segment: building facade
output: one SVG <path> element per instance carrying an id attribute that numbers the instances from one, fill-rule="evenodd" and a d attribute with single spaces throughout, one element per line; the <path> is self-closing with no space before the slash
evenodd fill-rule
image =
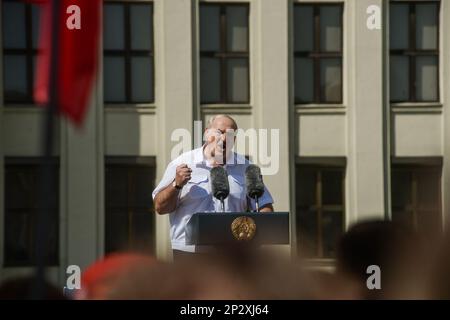
<path id="1" fill-rule="evenodd" d="M 75 264 L 83 268 L 106 253 L 125 248 L 139 248 L 169 261 L 171 256 L 168 217 L 154 214 L 150 192 L 162 176 L 176 143 L 172 133 L 181 127 L 193 133 L 194 122 L 222 112 L 231 115 L 242 129 L 279 129 L 279 171 L 263 178 L 274 196 L 276 211 L 289 211 L 291 219 L 291 245 L 280 250 L 294 256 L 301 251 L 321 263 L 332 262 L 337 237 L 355 222 L 372 218 L 405 220 L 418 228 L 433 230 L 442 226 L 450 205 L 450 115 L 448 111 L 450 98 L 450 20 L 450 4 L 446 1 L 330 0 L 241 0 L 237 1 L 195 0 L 111 1 L 104 2 L 103 35 L 99 52 L 99 75 L 94 88 L 87 117 L 82 127 L 77 128 L 63 119 L 58 122 L 54 142 L 54 167 L 57 187 L 52 195 L 52 246 L 49 250 L 49 273 L 54 281 L 65 283 L 67 266 Z M 0 110 L 0 279 L 32 270 L 32 239 L 39 186 L 36 179 L 40 160 L 43 110 L 32 103 L 33 68 L 37 53 L 38 7 L 6 0 L 1 3 L 2 30 Z M 257 163 L 257 155 L 248 154 Z"/>

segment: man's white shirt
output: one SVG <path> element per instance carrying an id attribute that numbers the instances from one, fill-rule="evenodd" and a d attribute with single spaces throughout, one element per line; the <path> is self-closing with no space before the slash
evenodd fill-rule
<path id="1" fill-rule="evenodd" d="M 152 193 L 153 199 L 162 190 L 171 184 L 175 178 L 176 174 L 176 166 L 183 164 L 187 164 L 192 169 L 191 178 L 179 193 L 177 201 L 177 206 L 175 210 L 169 214 L 172 249 L 193 252 L 200 251 L 193 245 L 185 245 L 185 227 L 192 215 L 198 212 L 222 212 L 222 206 L 220 200 L 214 198 L 211 191 L 210 171 L 212 167 L 207 162 L 204 157 L 203 151 L 203 147 L 184 153 L 178 157 L 169 164 L 165 172 L 161 181 Z M 247 197 L 245 182 L 245 171 L 250 162 L 244 157 L 233 152 L 233 158 L 228 160 L 224 167 L 228 174 L 228 178 L 230 189 L 230 193 L 224 202 L 226 212 L 246 212 L 249 205 L 251 211 L 255 210 L 256 205 L 254 200 Z M 259 200 L 260 207 L 274 202 L 272 196 L 266 187 L 265 192 Z"/>

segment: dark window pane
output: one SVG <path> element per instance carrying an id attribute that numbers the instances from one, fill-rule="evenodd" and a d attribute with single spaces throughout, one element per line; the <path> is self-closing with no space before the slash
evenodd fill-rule
<path id="1" fill-rule="evenodd" d="M 25 55 L 5 55 L 3 69 L 4 67 L 4 88 L 5 100 L 10 101 L 25 101 L 28 99 L 27 82 L 27 68 L 26 59 Z"/>
<path id="2" fill-rule="evenodd" d="M 440 181 L 441 181 L 439 172 L 427 171 L 421 171 L 416 173 L 418 184 L 417 189 L 417 204 L 419 208 L 427 210 L 433 209 L 440 210 Z"/>
<path id="3" fill-rule="evenodd" d="M 124 58 L 120 57 L 115 57 L 106 56 L 104 59 L 104 97 L 105 101 L 112 102 L 125 102 L 125 67 Z"/>
<path id="4" fill-rule="evenodd" d="M 104 47 L 105 51 L 104 60 L 104 101 L 112 103 L 150 103 L 154 102 L 154 76 L 153 43 L 154 39 L 153 32 L 153 6 L 148 3 L 138 3 L 110 3 L 104 5 Z"/>
<path id="5" fill-rule="evenodd" d="M 207 58 L 203 57 L 201 60 L 200 70 L 201 90 L 201 102 L 216 102 L 220 101 L 220 87 L 221 83 L 220 76 L 220 60 L 213 58 Z"/>
<path id="6" fill-rule="evenodd" d="M 30 265 L 33 257 L 34 248 L 33 247 L 32 228 L 33 230 L 32 213 L 30 212 L 10 212 L 6 211 L 5 222 L 6 227 L 5 230 L 5 265 L 13 265 L 17 264 Z"/>
<path id="7" fill-rule="evenodd" d="M 7 199 L 7 204 L 9 209 L 36 209 L 38 205 L 37 203 L 38 195 L 34 192 L 38 187 L 38 173 L 34 166 L 10 167 L 7 168 L 5 175 L 5 181 L 10 182 L 5 189 L 5 199 Z"/>
<path id="8" fill-rule="evenodd" d="M 439 4 L 437 1 L 421 2 L 413 2 L 391 4 L 390 9 L 390 50 L 408 50 L 406 51 L 391 51 L 390 72 L 390 91 L 391 101 L 395 102 L 416 101 L 439 101 L 438 92 L 439 85 L 438 74 L 439 28 L 438 24 L 439 20 Z M 416 51 L 433 50 L 433 56 L 423 56 Z M 413 43 L 408 42 L 412 39 L 414 39 Z M 412 92 L 409 91 L 413 88 Z"/>
<path id="9" fill-rule="evenodd" d="M 438 58 L 435 56 L 421 56 L 416 58 L 416 78 L 417 76 L 416 99 L 419 101 L 438 101 Z"/>
<path id="10" fill-rule="evenodd" d="M 121 211 L 106 207 L 107 213 L 106 211 L 105 228 L 105 253 L 110 253 L 116 251 L 123 251 L 128 249 L 129 237 L 129 220 L 128 215 L 125 208 Z"/>
<path id="11" fill-rule="evenodd" d="M 5 189 L 4 194 L 5 204 L 5 216 L 4 221 L 6 226 L 4 236 L 4 266 L 30 266 L 34 264 L 35 254 L 35 238 L 37 222 L 36 218 L 40 204 L 38 200 L 40 190 L 39 179 L 38 180 L 41 168 L 38 164 L 5 164 Z M 52 194 L 49 213 L 49 220 L 47 226 L 48 246 L 44 254 L 47 265 L 58 265 L 59 237 L 59 217 L 58 213 L 59 199 L 59 178 L 57 166 L 52 167 L 54 177 Z"/>
<path id="12" fill-rule="evenodd" d="M 152 252 L 153 250 L 154 239 L 153 234 L 153 217 L 151 213 L 147 211 L 143 212 L 134 212 L 131 220 L 131 226 L 133 230 L 133 236 L 131 240 L 132 242 L 132 247 L 137 250 L 141 250 L 144 252 Z"/>
<path id="13" fill-rule="evenodd" d="M 296 52 L 301 51 L 313 51 L 314 46 L 313 37 L 313 30 L 314 25 L 313 12 L 313 6 L 308 6 L 303 5 L 299 6 L 295 6 L 294 11 L 294 49 Z"/>
<path id="14" fill-rule="evenodd" d="M 328 212 L 324 211 L 322 217 L 322 224 L 323 248 L 323 256 L 328 258 L 332 258 L 336 256 L 336 250 L 339 239 L 343 232 L 343 216 L 341 212 Z"/>
<path id="15" fill-rule="evenodd" d="M 395 211 L 395 209 L 392 213 L 392 221 L 396 222 L 397 223 L 402 224 L 411 228 L 414 228 L 414 223 L 413 212 L 411 211 Z"/>
<path id="16" fill-rule="evenodd" d="M 237 6 L 226 6 L 227 34 L 227 48 L 229 52 L 236 51 L 248 51 L 248 14 L 247 7 Z"/>
<path id="17" fill-rule="evenodd" d="M 426 233 L 435 233 L 441 229 L 442 223 L 442 218 L 441 214 L 442 210 L 441 193 L 441 168 L 433 167 L 426 168 L 422 167 L 406 166 L 393 168 L 392 175 L 392 216 L 393 220 L 415 228 L 420 231 Z"/>
<path id="18" fill-rule="evenodd" d="M 202 5 L 200 7 L 200 51 L 220 51 L 220 6 Z"/>
<path id="19" fill-rule="evenodd" d="M 391 199 L 393 207 L 398 209 L 405 210 L 409 204 L 410 206 L 412 202 L 412 176 L 410 172 L 405 170 L 393 170 L 392 173 L 392 186 L 391 184 L 392 199 Z"/>
<path id="20" fill-rule="evenodd" d="M 140 168 L 136 170 L 135 178 L 135 191 L 133 192 L 134 198 L 133 202 L 139 207 L 145 208 L 146 212 L 148 213 L 152 211 L 152 205 L 153 201 L 152 194 L 152 190 L 148 190 L 148 186 L 153 184 L 155 180 L 154 172 L 154 168 L 147 168 L 143 167 L 145 168 Z"/>
<path id="21" fill-rule="evenodd" d="M 416 48 L 423 50 L 434 50 L 438 49 L 438 8 L 437 4 L 416 4 Z"/>
<path id="22" fill-rule="evenodd" d="M 218 5 L 204 4 L 200 6 L 200 49 L 201 53 L 200 62 L 200 97 L 201 103 L 248 103 L 250 94 L 249 81 L 249 61 L 247 54 L 249 49 L 248 40 L 248 6 L 244 5 L 216 4 Z M 233 52 L 240 52 L 239 56 L 231 54 Z"/>
<path id="23" fill-rule="evenodd" d="M 441 211 L 439 210 L 420 210 L 417 214 L 417 229 L 426 234 L 427 233 L 435 233 L 441 230 L 442 230 L 442 220 Z"/>
<path id="24" fill-rule="evenodd" d="M 37 70 L 37 66 L 38 56 L 40 55 L 36 54 L 34 56 L 33 54 L 32 61 L 32 71 L 33 85 L 34 87 L 34 83 Z"/>
<path id="25" fill-rule="evenodd" d="M 154 187 L 155 179 L 155 168 L 149 165 L 143 165 L 127 164 L 125 159 L 123 164 L 106 164 L 105 175 L 105 206 L 106 210 L 105 227 L 105 250 L 107 253 L 121 250 L 142 250 L 148 253 L 153 252 L 154 234 L 154 226 L 153 203 L 151 193 Z M 135 163 L 136 159 L 130 159 L 128 163 Z"/>
<path id="26" fill-rule="evenodd" d="M 390 36 L 390 50 L 401 49 L 409 49 L 409 4 L 400 4 L 396 3 L 390 5 L 390 30 L 389 28 Z"/>
<path id="27" fill-rule="evenodd" d="M 314 99 L 314 72 L 313 59 L 309 58 L 296 58 L 295 61 L 295 101 L 305 103 L 312 102 Z"/>
<path id="28" fill-rule="evenodd" d="M 105 181 L 110 182 L 105 184 L 105 192 L 106 202 L 109 207 L 114 208 L 118 208 L 125 207 L 128 202 L 128 191 L 127 193 L 129 180 L 128 179 L 128 173 L 126 168 L 117 167 L 113 166 L 106 167 L 105 176 Z"/>
<path id="29" fill-rule="evenodd" d="M 134 57 L 131 59 L 132 83 L 132 100 L 135 102 L 153 102 L 153 72 L 152 57 Z"/>
<path id="30" fill-rule="evenodd" d="M 58 208 L 54 211 L 50 212 L 50 221 L 47 227 L 48 237 L 49 237 L 48 244 L 49 242 L 48 254 L 45 256 L 49 264 L 58 265 L 59 263 L 58 258 L 59 260 L 59 217 Z M 58 195 L 59 198 L 59 193 L 53 193 Z M 60 184 L 55 184 L 58 186 Z"/>
<path id="31" fill-rule="evenodd" d="M 230 102 L 247 102 L 249 98 L 249 90 L 248 86 L 249 84 L 249 80 L 248 59 L 229 59 L 227 62 L 227 78 L 228 98 Z"/>
<path id="32" fill-rule="evenodd" d="M 341 51 L 341 6 L 320 6 L 320 43 L 321 51 L 329 51 L 334 52 Z"/>
<path id="33" fill-rule="evenodd" d="M 337 241 L 344 230 L 344 191 L 343 187 L 344 171 L 343 169 L 333 167 L 329 168 L 323 167 L 297 166 L 296 175 L 296 211 L 297 235 L 299 243 L 299 253 L 305 256 L 320 258 L 331 258 L 335 256 Z M 321 188 L 321 195 L 316 193 Z"/>
<path id="34" fill-rule="evenodd" d="M 405 56 L 401 56 L 391 55 L 390 60 L 390 91 L 391 101 L 405 101 L 409 100 L 409 58 Z"/>
<path id="35" fill-rule="evenodd" d="M 313 170 L 305 168 L 306 169 L 301 169 L 297 170 L 296 185 L 297 195 L 296 200 L 297 198 L 297 206 L 306 207 L 317 204 L 316 186 L 317 180 L 317 171 Z"/>
<path id="36" fill-rule="evenodd" d="M 119 50 L 124 49 L 124 6 L 116 4 L 104 4 L 104 49 L 109 50 Z"/>
<path id="37" fill-rule="evenodd" d="M 38 43 L 39 39 L 40 13 L 40 6 L 38 5 L 33 5 L 31 6 L 32 10 L 32 45 L 33 49 L 37 49 L 39 44 Z"/>
<path id="38" fill-rule="evenodd" d="M 131 26 L 131 48 L 135 50 L 152 50 L 152 41 L 153 43 L 152 34 L 153 36 L 152 7 L 149 5 L 130 5 L 130 10 L 131 18 L 130 16 Z"/>
<path id="39" fill-rule="evenodd" d="M 2 10 L 3 14 L 3 44 L 4 48 L 26 48 L 25 11 L 25 4 L 18 2 L 7 2 L 3 2 L 3 6 Z"/>
<path id="40" fill-rule="evenodd" d="M 322 203 L 325 205 L 340 205 L 343 203 L 342 182 L 343 180 L 341 171 L 322 171 Z"/>
<path id="41" fill-rule="evenodd" d="M 297 211 L 297 237 L 300 245 L 298 247 L 299 254 L 306 257 L 317 257 L 318 253 L 318 231 L 317 216 L 317 212 L 313 211 Z"/>
<path id="42" fill-rule="evenodd" d="M 323 59 L 320 61 L 321 81 L 321 101 L 326 102 L 339 102 L 342 100 L 342 96 L 341 69 L 341 59 Z"/>

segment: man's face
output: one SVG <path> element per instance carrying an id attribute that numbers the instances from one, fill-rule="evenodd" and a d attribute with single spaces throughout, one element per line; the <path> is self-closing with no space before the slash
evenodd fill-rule
<path id="1" fill-rule="evenodd" d="M 231 153 L 233 146 L 234 146 L 235 136 L 236 133 L 234 129 L 233 122 L 229 119 L 225 117 L 218 117 L 213 122 L 210 129 L 207 129 L 205 133 L 206 137 L 207 144 L 210 145 L 213 155 L 217 163 L 221 164 L 226 163 L 226 160 Z"/>

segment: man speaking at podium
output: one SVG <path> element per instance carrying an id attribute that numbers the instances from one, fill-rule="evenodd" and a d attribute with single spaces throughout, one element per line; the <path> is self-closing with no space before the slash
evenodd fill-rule
<path id="1" fill-rule="evenodd" d="M 230 145 L 234 144 L 236 137 L 237 125 L 232 117 L 225 115 L 217 115 L 210 118 L 205 131 L 205 142 L 203 146 L 183 154 L 178 157 L 169 164 L 162 179 L 152 194 L 156 211 L 160 214 L 170 214 L 170 230 L 172 247 L 175 260 L 183 256 L 202 251 L 194 245 L 185 245 L 185 227 L 192 215 L 197 212 L 222 212 L 222 204 L 220 200 L 214 198 L 211 191 L 210 174 L 211 169 L 218 166 L 223 166 L 228 174 L 229 194 L 223 203 L 226 212 L 237 212 L 254 211 L 256 207 L 256 201 L 247 197 L 245 182 L 245 172 L 250 163 L 245 157 L 232 151 Z M 265 186 L 264 193 L 259 199 L 259 212 L 273 212 L 273 198 Z M 227 139 L 229 144 L 227 149 Z"/>

